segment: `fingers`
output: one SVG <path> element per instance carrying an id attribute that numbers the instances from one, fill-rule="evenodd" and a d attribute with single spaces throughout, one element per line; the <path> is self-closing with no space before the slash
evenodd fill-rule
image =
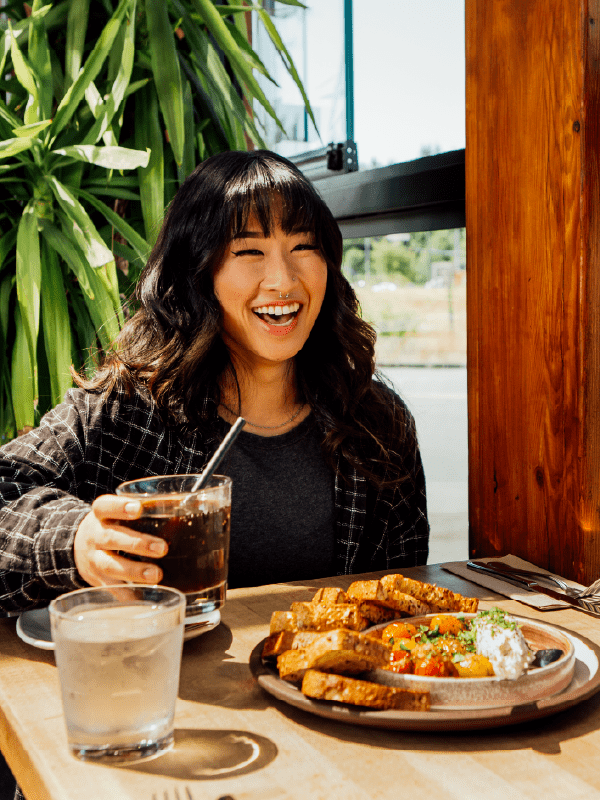
<path id="1" fill-rule="evenodd" d="M 158 537 L 142 533 L 127 527 L 127 521 L 137 520 L 142 512 L 142 504 L 138 501 L 133 501 L 113 495 L 104 495 L 97 498 L 92 505 L 92 512 L 101 525 L 94 537 L 95 545 L 98 549 L 109 550 L 118 550 L 138 556 L 150 558 L 160 558 L 166 554 L 168 547 L 165 541 Z"/>
<path id="2" fill-rule="evenodd" d="M 162 570 L 158 564 L 144 560 L 136 561 L 123 556 L 119 553 L 131 554 L 144 559 L 156 559 L 165 555 L 168 548 L 164 540 L 127 528 L 127 522 L 138 517 L 141 511 L 141 504 L 136 501 L 132 504 L 127 499 L 110 496 L 104 496 L 97 499 L 92 506 L 92 510 L 81 522 L 75 536 L 74 545 L 75 564 L 82 578 L 91 585 L 103 585 L 122 582 L 157 583 L 162 579 Z M 135 507 L 127 509 L 127 504 Z"/>
<path id="3" fill-rule="evenodd" d="M 113 552 L 99 550 L 93 557 L 93 568 L 95 575 L 103 584 L 124 582 L 135 583 L 158 584 L 162 578 L 162 570 L 158 565 L 151 563 L 134 561 Z"/>

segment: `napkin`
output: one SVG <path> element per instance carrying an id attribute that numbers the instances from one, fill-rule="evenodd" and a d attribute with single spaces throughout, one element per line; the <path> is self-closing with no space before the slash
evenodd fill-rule
<path id="1" fill-rule="evenodd" d="M 543 594 L 534 593 L 498 578 L 468 569 L 465 562 L 458 562 L 446 563 L 442 565 L 444 569 L 467 580 L 490 589 L 498 593 L 542 611 L 547 610 L 556 610 L 562 608 L 573 608 L 570 604 L 556 600 Z M 512 567 L 531 570 L 542 573 L 553 574 L 548 571 L 511 554 L 498 558 L 485 557 L 477 560 L 488 562 L 502 562 Z M 567 584 L 575 588 L 584 589 L 582 585 L 568 579 L 564 579 Z M 557 586 L 557 591 L 561 591 Z"/>

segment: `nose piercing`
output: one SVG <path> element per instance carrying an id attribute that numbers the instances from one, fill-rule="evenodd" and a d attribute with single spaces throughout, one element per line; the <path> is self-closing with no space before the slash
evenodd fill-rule
<path id="1" fill-rule="evenodd" d="M 285 298 L 281 292 L 279 292 L 279 299 L 284 299 L 288 299 L 289 295 L 289 293 L 285 294 Z"/>

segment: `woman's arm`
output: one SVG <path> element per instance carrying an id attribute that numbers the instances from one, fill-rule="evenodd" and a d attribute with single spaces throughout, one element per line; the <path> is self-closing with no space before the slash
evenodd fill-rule
<path id="1" fill-rule="evenodd" d="M 111 547 L 128 552 L 156 557 L 164 553 L 163 542 L 125 529 L 113 520 L 134 518 L 140 511 L 125 511 L 126 500 L 113 497 L 102 501 L 95 498 L 112 491 L 116 456 L 111 450 L 123 449 L 132 437 L 128 431 L 140 429 L 132 415 L 123 424 L 126 435 L 113 438 L 116 447 L 107 449 L 103 431 L 114 427 L 112 420 L 115 414 L 106 409 L 98 396 L 77 390 L 67 393 L 66 401 L 47 414 L 37 429 L 16 439 L 0 449 L 0 610 L 15 611 L 41 604 L 59 593 L 83 587 L 89 583 L 113 583 L 118 579 L 147 581 L 142 572 L 150 565 L 127 561 L 110 551 Z M 163 552 L 151 552 L 151 543 L 159 543 Z M 160 579 L 160 570 L 154 566 L 153 578 Z"/>

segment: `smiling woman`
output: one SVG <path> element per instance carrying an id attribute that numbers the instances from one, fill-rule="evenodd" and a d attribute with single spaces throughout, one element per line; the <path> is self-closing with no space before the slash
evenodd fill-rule
<path id="1" fill-rule="evenodd" d="M 374 375 L 374 330 L 359 317 L 357 298 L 341 272 L 342 240 L 338 225 L 310 182 L 288 160 L 267 151 L 221 153 L 201 164 L 176 193 L 136 291 L 140 305 L 92 380 L 78 379 L 79 386 L 31 432 L 0 450 L 0 578 L 5 582 L 0 605 L 8 610 L 41 604 L 55 594 L 85 585 L 126 581 L 153 583 L 161 581 L 160 559 L 168 547 L 162 539 L 133 531 L 127 524 L 140 514 L 139 504 L 113 494 L 120 483 L 145 476 L 201 472 L 238 414 L 247 424 L 219 469 L 233 479 L 229 586 L 254 585 L 426 563 L 429 536 L 423 472 L 412 418 L 400 398 Z"/>

